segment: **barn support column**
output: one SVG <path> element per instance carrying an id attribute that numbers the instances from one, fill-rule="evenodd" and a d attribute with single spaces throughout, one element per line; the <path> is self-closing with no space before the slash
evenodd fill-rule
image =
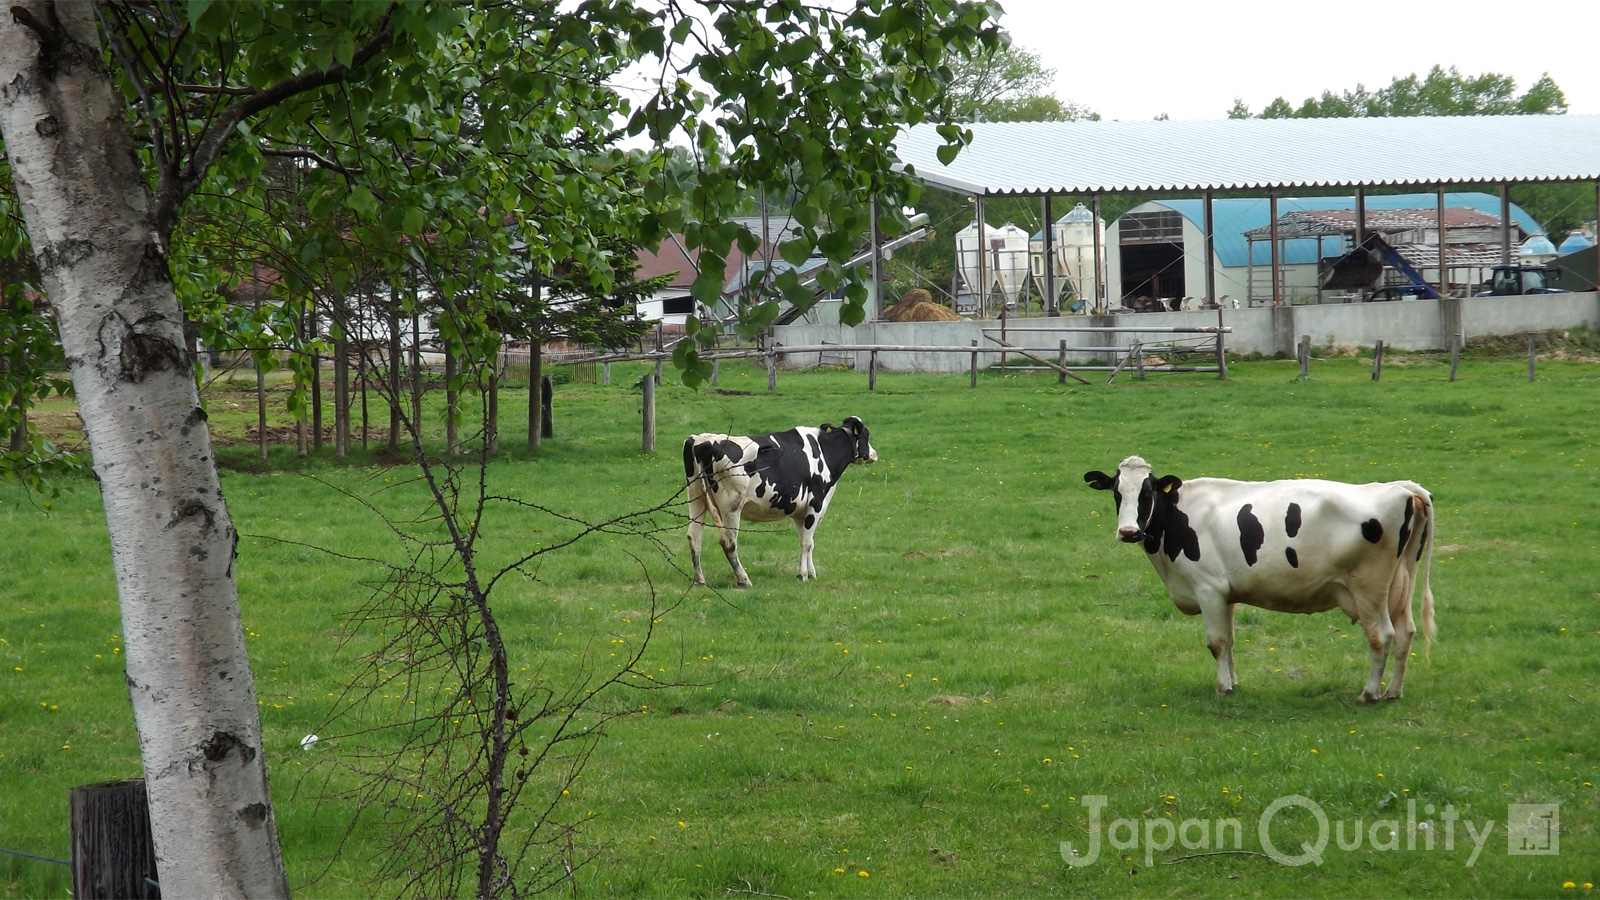
<path id="1" fill-rule="evenodd" d="M 1508 183 L 1502 182 L 1499 186 L 1500 212 L 1500 240 L 1501 248 L 1500 261 L 1502 265 L 1510 264 L 1512 255 L 1511 246 L 1511 221 L 1509 187 Z"/>
<path id="2" fill-rule="evenodd" d="M 1278 223 L 1278 191 L 1274 188 L 1269 193 L 1270 236 L 1271 250 L 1270 258 L 1271 262 L 1271 301 L 1274 308 L 1281 306 L 1283 301 L 1280 288 L 1280 253 Z"/>
<path id="3" fill-rule="evenodd" d="M 1050 317 L 1058 317 L 1060 313 L 1058 292 L 1055 277 L 1056 250 L 1054 239 L 1054 222 L 1052 216 L 1052 196 L 1047 193 L 1042 197 L 1042 216 L 1044 225 L 1043 238 L 1043 271 L 1046 315 Z"/>
<path id="4" fill-rule="evenodd" d="M 1092 216 L 1091 229 L 1094 240 L 1094 296 L 1091 308 L 1101 308 L 1109 311 L 1109 305 L 1105 300 L 1105 284 L 1102 276 L 1103 270 L 1102 265 L 1103 253 L 1100 227 L 1101 217 L 1101 206 L 1099 193 L 1093 193 L 1092 198 Z"/>
<path id="5" fill-rule="evenodd" d="M 1445 217 L 1445 183 L 1440 183 L 1437 187 L 1437 225 L 1439 280 L 1438 291 L 1441 298 L 1447 298 L 1450 293 L 1450 283 L 1446 252 L 1447 240 L 1447 233 Z"/>
<path id="6" fill-rule="evenodd" d="M 1215 236 L 1213 203 L 1214 197 L 1212 190 L 1208 189 L 1203 193 L 1204 209 L 1203 222 L 1204 226 L 1205 278 L 1205 303 L 1219 306 L 1216 293 L 1215 274 L 1215 259 L 1214 240 Z"/>
<path id="7" fill-rule="evenodd" d="M 979 285 L 971 286 L 977 295 L 979 318 L 986 318 L 988 313 L 989 281 L 988 257 L 990 252 L 986 235 L 984 195 L 978 193 L 975 197 L 975 209 L 977 224 L 977 256 Z"/>
<path id="8" fill-rule="evenodd" d="M 1364 186 L 1357 186 L 1354 194 L 1355 202 L 1355 226 L 1354 239 L 1356 247 L 1360 247 L 1366 239 L 1365 221 L 1366 217 L 1366 196 Z"/>
<path id="9" fill-rule="evenodd" d="M 871 299 L 872 304 L 870 320 L 876 321 L 881 319 L 884 307 L 882 292 L 883 285 L 882 270 L 883 257 L 878 222 L 878 201 L 875 196 L 869 203 L 869 225 L 872 250 L 870 267 L 872 280 Z"/>

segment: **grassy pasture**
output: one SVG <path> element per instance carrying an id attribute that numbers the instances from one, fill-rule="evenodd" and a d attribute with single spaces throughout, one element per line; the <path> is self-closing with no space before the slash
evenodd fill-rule
<path id="1" fill-rule="evenodd" d="M 564 385 L 557 392 L 556 438 L 533 458 L 518 449 L 519 394 L 502 399 L 508 450 L 489 473 L 500 491 L 594 520 L 657 504 L 681 487 L 680 436 L 695 431 L 755 432 L 862 416 L 882 461 L 848 471 L 817 542 L 818 581 L 796 583 L 797 540 L 788 524 L 746 527 L 740 551 L 756 587 L 740 592 L 708 534 L 708 589 L 690 590 L 680 529 L 663 534 L 670 561 L 643 542 L 596 536 L 544 559 L 535 579 L 509 579 L 497 600 L 521 670 L 558 679 L 639 639 L 653 587 L 675 609 L 660 622 L 642 673 L 677 687 L 613 695 L 606 703 L 646 711 L 615 724 L 563 810 L 587 821 L 580 844 L 598 857 L 578 875 L 584 896 L 1478 896 L 1569 896 L 1600 880 L 1600 583 L 1594 565 L 1600 543 L 1600 366 L 1567 360 L 1543 363 L 1533 384 L 1516 357 L 1465 361 L 1455 384 L 1435 357 L 1397 355 L 1374 384 L 1368 359 L 1317 360 L 1310 382 L 1296 382 L 1293 361 L 1234 365 L 1228 378 L 1173 376 L 1089 387 L 1057 385 L 1053 374 L 988 375 L 971 391 L 964 376 L 883 375 L 874 394 L 856 372 L 781 373 L 775 395 L 757 368 L 725 367 L 720 390 L 660 389 L 658 455 L 639 453 L 637 370 L 618 365 L 612 387 Z M 1217 698 L 1200 622 L 1177 613 L 1141 552 L 1113 540 L 1111 501 L 1080 479 L 1137 451 L 1162 474 L 1417 481 L 1435 493 L 1438 538 L 1432 573 L 1440 635 L 1429 657 L 1414 659 L 1402 702 L 1356 707 L 1367 656 L 1360 630 L 1335 613 L 1301 617 L 1240 609 L 1236 695 Z M 341 615 L 359 605 L 370 571 L 301 545 L 353 555 L 393 553 L 373 517 L 329 488 L 348 488 L 398 512 L 417 505 L 403 473 L 366 456 L 344 463 L 223 449 L 229 507 L 241 534 L 239 582 L 290 880 L 303 896 L 389 895 L 354 855 L 328 863 L 350 810 L 319 800 L 320 781 L 299 778 L 336 740 L 302 754 L 300 736 L 319 728 L 352 662 L 337 651 Z M 8 484 L 0 491 L 0 846 L 64 858 L 68 787 L 138 773 L 137 745 L 120 672 L 117 606 L 98 495 L 89 481 L 71 485 L 45 518 Z M 1310 798 L 1333 826 L 1321 865 L 1286 866 L 1232 849 L 1258 852 L 1261 813 L 1286 794 Z M 1506 822 L 1509 803 L 1560 803 L 1559 856 L 1509 855 Z M 502 508 L 486 524 L 489 556 L 501 561 L 570 532 L 570 525 Z M 0 855 L 0 896 L 63 897 L 65 867 Z M 1089 795 L 1105 796 L 1099 861 L 1077 869 L 1063 863 L 1058 842 L 1087 846 Z M 1271 821 L 1275 847 L 1292 855 L 1318 831 L 1306 807 L 1289 807 Z M 1159 819 L 1214 837 L 1216 820 L 1238 819 L 1241 838 L 1145 851 L 1168 834 Z M 225 435 L 255 412 L 213 401 L 213 424 Z M 1477 856 L 1465 824 L 1494 824 Z M 1408 800 L 1438 839 L 1409 826 Z M 1461 817 L 1445 850 L 1445 805 Z"/>

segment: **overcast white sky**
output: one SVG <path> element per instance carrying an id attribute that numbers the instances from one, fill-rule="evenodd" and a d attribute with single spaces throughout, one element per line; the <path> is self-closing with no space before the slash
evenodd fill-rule
<path id="1" fill-rule="evenodd" d="M 1571 114 L 1600 114 L 1600 1 L 1562 0 L 1552 3 L 1488 3 L 1481 0 L 1404 0 L 1343 6 L 1270 0 L 1001 0 L 1006 12 L 1001 21 L 1016 44 L 1040 55 L 1045 66 L 1056 70 L 1055 96 L 1086 106 L 1106 119 L 1152 119 L 1165 112 L 1173 119 L 1223 119 L 1237 97 L 1256 112 L 1280 95 L 1295 105 L 1328 89 L 1338 94 L 1363 83 L 1370 91 L 1389 85 L 1394 77 L 1425 73 L 1435 64 L 1471 75 L 1493 72 L 1513 77 L 1519 95 L 1547 71 L 1564 92 Z"/>

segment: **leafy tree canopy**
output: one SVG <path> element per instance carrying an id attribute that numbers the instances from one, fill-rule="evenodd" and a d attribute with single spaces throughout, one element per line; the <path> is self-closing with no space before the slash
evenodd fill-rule
<path id="1" fill-rule="evenodd" d="M 1569 109 L 1563 92 L 1547 73 L 1519 95 L 1514 78 L 1500 74 L 1462 75 L 1457 68 L 1434 66 L 1424 78 L 1413 74 L 1394 78 L 1389 86 L 1373 92 L 1358 84 L 1355 89 L 1340 92 L 1326 91 L 1318 98 L 1306 98 L 1297 108 L 1280 96 L 1269 103 L 1256 118 L 1327 118 L 1350 117 L 1563 114 Z M 1594 219 L 1596 202 L 1593 185 L 1581 183 L 1513 185 L 1511 197 L 1553 235 L 1560 235 L 1577 227 L 1585 219 Z M 1232 119 L 1253 118 L 1244 100 L 1236 98 L 1227 116 Z"/>
<path id="2" fill-rule="evenodd" d="M 1014 44 L 968 57 L 954 59 L 950 66 L 953 77 L 951 87 L 951 111 L 957 120 L 988 121 L 1061 121 L 1081 119 L 1099 120 L 1099 115 L 1082 105 L 1055 97 L 1049 90 L 1056 74 L 1055 70 L 1044 67 L 1040 55 Z"/>
<path id="3" fill-rule="evenodd" d="M 1379 116 L 1435 116 L 1533 114 L 1562 114 L 1568 110 L 1563 92 L 1546 73 L 1526 91 L 1518 95 L 1514 78 L 1495 73 L 1464 77 L 1454 65 L 1447 70 L 1435 65 L 1423 79 L 1414 74 L 1394 78 L 1389 86 L 1371 92 L 1359 83 L 1355 89 L 1340 92 L 1324 91 L 1320 97 L 1306 98 L 1297 108 L 1281 96 L 1270 102 L 1256 118 L 1325 118 Z M 1250 118 L 1250 111 L 1241 99 L 1236 99 L 1228 118 Z"/>

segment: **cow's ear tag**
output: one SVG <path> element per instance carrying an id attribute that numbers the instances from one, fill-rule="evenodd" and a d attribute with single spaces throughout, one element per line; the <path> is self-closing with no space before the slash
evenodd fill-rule
<path id="1" fill-rule="evenodd" d="M 1163 493 L 1170 493 L 1173 489 L 1173 483 L 1168 482 L 1163 485 Z"/>
<path id="2" fill-rule="evenodd" d="M 822 429 L 824 433 L 831 432 L 835 428 L 830 424 L 825 424 Z"/>

